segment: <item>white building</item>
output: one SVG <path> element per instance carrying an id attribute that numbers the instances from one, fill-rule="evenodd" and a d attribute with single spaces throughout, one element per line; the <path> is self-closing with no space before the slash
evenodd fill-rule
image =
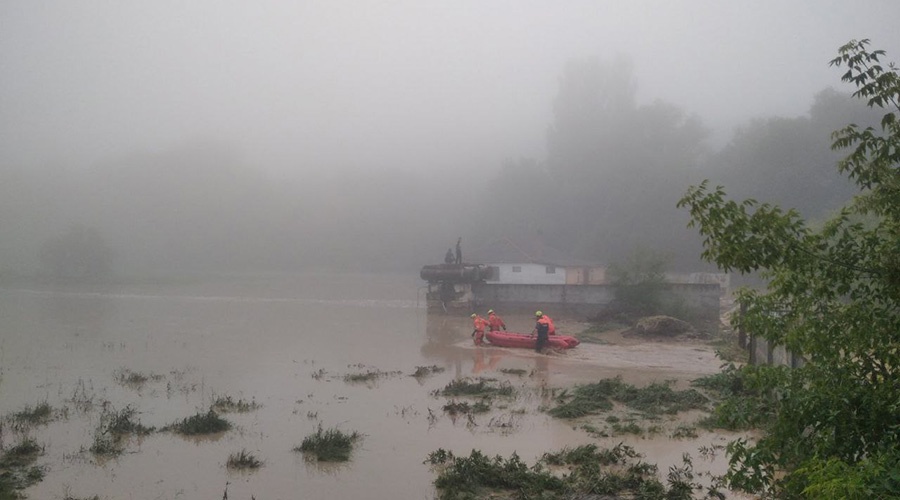
<path id="1" fill-rule="evenodd" d="M 516 242 L 504 237 L 472 250 L 467 259 L 492 268 L 491 277 L 486 280 L 487 283 L 508 284 L 547 284 L 556 285 L 599 284 L 605 281 L 605 267 L 577 261 L 568 257 L 560 251 L 544 244 L 537 238 L 527 242 Z"/>

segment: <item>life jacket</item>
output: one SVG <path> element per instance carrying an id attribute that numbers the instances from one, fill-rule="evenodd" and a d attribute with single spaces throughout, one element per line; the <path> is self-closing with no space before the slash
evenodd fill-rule
<path id="1" fill-rule="evenodd" d="M 477 331 L 484 331 L 484 330 L 488 323 L 484 318 L 480 316 L 476 316 L 473 320 L 474 329 Z"/>
<path id="2" fill-rule="evenodd" d="M 506 326 L 503 320 L 499 316 L 494 313 L 491 313 L 488 318 L 488 322 L 490 327 L 490 331 L 498 331 L 502 328 Z"/>
<path id="3" fill-rule="evenodd" d="M 551 318 L 545 314 L 541 317 L 547 320 L 546 321 L 548 325 L 548 335 L 555 335 L 556 333 L 555 326 L 553 322 L 552 318 Z"/>
<path id="4" fill-rule="evenodd" d="M 543 329 L 546 329 L 549 336 L 549 329 L 551 324 L 548 316 L 544 315 L 537 319 L 537 324 L 536 326 L 539 332 Z"/>

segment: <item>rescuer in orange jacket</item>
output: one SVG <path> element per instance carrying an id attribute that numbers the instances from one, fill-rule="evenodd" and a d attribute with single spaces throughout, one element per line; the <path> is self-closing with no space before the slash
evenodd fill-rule
<path id="1" fill-rule="evenodd" d="M 493 332 L 494 331 L 504 330 L 508 330 L 504 322 L 492 309 L 488 311 L 489 316 L 488 317 L 489 330 Z"/>
<path id="2" fill-rule="evenodd" d="M 476 345 L 483 345 L 484 331 L 488 323 L 484 318 L 474 313 L 470 316 L 473 320 L 474 329 L 472 333 L 472 336 Z"/>
<path id="3" fill-rule="evenodd" d="M 553 322 L 552 318 L 545 314 L 542 314 L 542 316 L 546 321 L 548 324 L 548 335 L 555 335 L 556 333 L 555 326 Z"/>
<path id="4" fill-rule="evenodd" d="M 537 333 L 537 337 L 535 345 L 535 352 L 541 352 L 544 346 L 547 344 L 550 324 L 547 317 L 540 311 L 536 311 L 535 315 L 536 317 L 536 324 L 535 329 Z"/>

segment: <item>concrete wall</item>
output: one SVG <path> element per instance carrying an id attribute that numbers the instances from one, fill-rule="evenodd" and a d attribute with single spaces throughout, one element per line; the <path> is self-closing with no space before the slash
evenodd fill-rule
<path id="1" fill-rule="evenodd" d="M 608 284 L 606 280 L 606 267 L 566 267 L 566 284 L 571 285 L 602 284 Z"/>
<path id="2" fill-rule="evenodd" d="M 566 270 L 562 267 L 555 267 L 551 266 L 553 273 L 548 272 L 548 266 L 539 264 L 532 264 L 524 263 L 522 264 L 486 264 L 498 270 L 498 274 L 491 282 L 506 284 L 518 284 L 516 285 L 528 284 L 563 285 L 566 281 Z M 520 269 L 515 273 L 514 268 Z"/>
<path id="3" fill-rule="evenodd" d="M 555 308 L 579 315 L 593 315 L 603 312 L 615 298 L 615 288 L 610 285 L 520 285 L 489 283 L 479 283 L 472 286 L 476 308 L 492 307 L 499 304 L 507 311 L 511 309 L 532 310 L 541 309 L 551 311 Z M 719 316 L 720 297 L 721 289 L 718 284 L 664 284 L 661 299 L 665 303 L 674 305 L 699 318 L 717 320 Z"/>

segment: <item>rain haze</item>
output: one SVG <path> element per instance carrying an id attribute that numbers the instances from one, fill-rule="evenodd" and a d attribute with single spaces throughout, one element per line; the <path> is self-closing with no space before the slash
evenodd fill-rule
<path id="1" fill-rule="evenodd" d="M 676 491 L 670 477 L 693 477 L 680 491 L 706 491 L 729 467 L 725 444 L 754 434 L 700 425 L 717 400 L 689 385 L 751 355 L 730 326 L 731 278 L 701 258 L 702 238 L 679 202 L 690 187 L 708 179 L 736 199 L 751 197 L 794 209 L 816 225 L 860 191 L 835 165 L 846 152 L 831 150 L 831 132 L 852 122 L 865 126 L 882 120 L 840 78 L 847 68 L 828 65 L 845 43 L 866 38 L 891 61 L 900 60 L 900 1 L 306 1 L 3 1 L 0 11 L 0 498 L 81 499 L 233 498 L 453 498 L 452 488 L 437 487 L 436 452 L 513 456 L 533 465 L 554 451 L 588 444 L 636 452 L 642 491 Z M 690 402 L 680 409 L 636 408 L 611 396 L 610 409 L 575 415 L 576 387 L 600 381 L 626 395 L 648 388 Z M 324 431 L 348 438 L 345 454 L 337 459 L 303 447 Z M 640 337 L 639 322 L 648 318 L 677 332 L 671 336 Z M 546 350 L 539 341 L 552 316 L 560 333 Z M 505 317 L 477 335 L 489 307 Z M 685 453 L 696 458 L 691 470 L 683 469 Z M 652 311 L 627 307 L 656 301 Z"/>
<path id="2" fill-rule="evenodd" d="M 398 246 L 411 264 L 420 264 L 460 234 L 480 239 L 479 221 L 510 227 L 512 223 L 485 219 L 481 205 L 490 183 L 507 184 L 500 167 L 524 161 L 552 171 L 557 160 L 548 151 L 548 130 L 559 127 L 561 90 L 567 65 L 593 62 L 603 73 L 624 75 L 634 93 L 610 98 L 634 101 L 634 107 L 663 103 L 702 127 L 702 147 L 714 152 L 730 141 L 734 129 L 754 118 L 802 116 L 808 111 L 817 92 L 839 84 L 839 73 L 827 64 L 842 43 L 865 36 L 889 51 L 900 44 L 900 36 L 892 24 L 900 9 L 894 2 L 687 2 L 189 2 L 4 2 L 0 19 L 0 99 L 0 168 L 21 186 L 5 183 L 22 203 L 8 199 L 4 224 L 16 226 L 18 238 L 5 238 L 1 254 L 7 268 L 35 267 L 26 255 L 47 238 L 72 226 L 96 228 L 115 253 L 118 266 L 161 267 L 139 249 L 171 244 L 188 231 L 199 255 L 226 242 L 215 231 L 241 233 L 241 226 L 270 226 L 266 235 L 244 235 L 260 245 L 223 259 L 219 271 L 232 265 L 253 268 L 294 266 L 287 246 L 298 244 L 298 233 L 328 224 L 335 233 L 305 239 L 306 246 L 357 244 L 370 257 Z M 557 241 L 554 246 L 600 261 L 618 258 L 617 250 Z M 190 212 L 180 229 L 176 215 L 148 215 L 165 205 L 173 212 Z M 198 258 L 186 251 L 164 261 L 193 265 Z M 375 258 L 383 266 L 403 268 L 406 261 Z M 153 229 L 134 229 L 152 219 Z M 210 227 L 207 235 L 195 233 L 199 226 Z M 678 186 L 701 180 L 697 175 Z"/>

